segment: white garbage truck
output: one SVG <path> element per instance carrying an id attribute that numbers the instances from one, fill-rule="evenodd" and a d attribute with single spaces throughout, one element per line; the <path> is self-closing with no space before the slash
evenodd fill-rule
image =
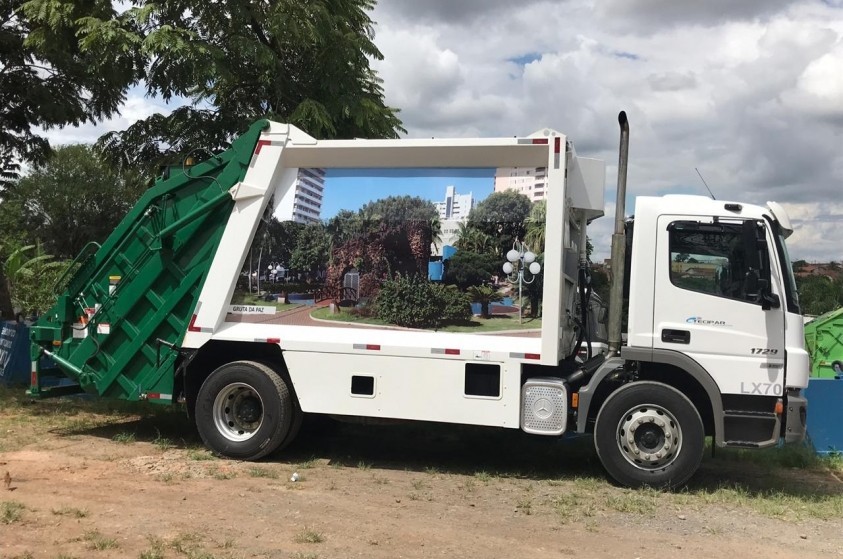
<path id="1" fill-rule="evenodd" d="M 611 478 L 626 486 L 677 487 L 687 482 L 699 467 L 708 436 L 717 447 L 763 448 L 804 439 L 809 367 L 795 282 L 785 242 L 793 227 L 783 207 L 771 201 L 763 206 L 684 195 L 636 198 L 634 219 L 626 219 L 624 207 L 629 128 L 623 112 L 608 321 L 608 351 L 577 353 L 590 342 L 589 266 L 586 249 L 589 224 L 604 214 L 605 163 L 578 156 L 569 137 L 548 128 L 528 137 L 371 140 L 317 140 L 292 125 L 260 120 L 222 153 L 192 167 L 176 168 L 150 188 L 102 246 L 91 243 L 60 283 L 58 302 L 31 329 L 31 394 L 38 397 L 80 389 L 101 396 L 168 404 L 184 402 L 206 445 L 217 454 L 253 461 L 286 447 L 297 435 L 304 414 L 427 421 L 516 429 L 550 438 L 592 432 L 596 451 Z M 514 282 L 530 280 L 541 309 L 521 325 L 526 299 L 492 303 L 509 328 L 451 328 L 444 318 L 432 327 L 406 327 L 375 319 L 388 283 L 416 278 L 418 291 L 447 297 L 460 309 L 469 296 L 458 288 L 431 289 L 424 274 L 431 233 L 415 222 L 401 228 L 369 223 L 367 230 L 332 231 L 326 263 L 297 274 L 289 262 L 271 262 L 273 282 L 256 270 L 249 267 L 265 235 L 268 216 L 281 213 L 317 228 L 330 208 L 359 207 L 361 198 L 388 191 L 421 192 L 432 176 L 442 184 L 465 184 L 489 192 L 525 180 L 531 197 L 546 200 L 541 251 L 531 252 L 517 239 L 506 269 Z M 305 298 L 295 299 L 290 278 L 323 286 Z M 429 302 L 406 298 L 406 309 Z M 41 369 L 46 355 L 58 369 Z M 70 380 L 56 384 L 56 373 Z"/>

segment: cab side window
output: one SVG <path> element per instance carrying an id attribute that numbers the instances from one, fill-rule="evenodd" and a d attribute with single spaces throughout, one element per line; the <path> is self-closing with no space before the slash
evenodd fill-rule
<path id="1" fill-rule="evenodd" d="M 756 302 L 757 296 L 746 292 L 746 278 L 750 268 L 745 251 L 745 245 L 741 226 L 734 224 L 704 224 L 693 222 L 674 222 L 669 227 L 670 265 L 670 281 L 679 288 L 742 301 Z"/>

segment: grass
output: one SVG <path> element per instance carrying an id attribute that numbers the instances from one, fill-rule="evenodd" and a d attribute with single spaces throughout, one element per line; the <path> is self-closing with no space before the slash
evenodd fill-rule
<path id="1" fill-rule="evenodd" d="M 220 480 L 229 480 L 235 478 L 237 474 L 233 471 L 229 470 L 225 470 L 217 468 L 215 468 L 209 471 L 210 474 L 213 479 Z"/>
<path id="2" fill-rule="evenodd" d="M 134 433 L 130 432 L 123 431 L 118 433 L 112 437 L 113 441 L 123 444 L 132 444 L 136 442 L 136 437 Z"/>
<path id="3" fill-rule="evenodd" d="M 316 457 L 312 457 L 307 460 L 300 462 L 296 464 L 296 469 L 310 469 L 315 467 L 318 465 L 318 461 Z"/>
<path id="4" fill-rule="evenodd" d="M 164 451 L 168 450 L 175 447 L 175 445 L 171 439 L 162 436 L 160 431 L 156 428 L 157 434 L 155 438 L 152 442 L 159 450 Z"/>
<path id="5" fill-rule="evenodd" d="M 481 483 L 488 484 L 492 480 L 493 476 L 489 473 L 485 471 L 479 471 L 474 474 L 475 479 Z"/>
<path id="6" fill-rule="evenodd" d="M 521 512 L 527 515 L 532 515 L 532 505 L 533 507 L 532 499 L 526 497 L 522 497 L 517 503 L 516 508 Z"/>
<path id="7" fill-rule="evenodd" d="M 468 322 L 446 325 L 436 331 L 443 332 L 463 332 L 482 333 L 511 330 L 541 329 L 541 319 L 524 318 L 523 324 L 519 324 L 517 314 L 513 315 L 494 315 L 489 318 L 474 317 Z M 395 326 L 382 320 L 372 317 L 361 317 L 342 310 L 332 315 L 328 307 L 315 308 L 311 313 L 311 317 L 322 320 L 386 326 Z"/>
<path id="8" fill-rule="evenodd" d="M 279 479 L 279 473 L 275 470 L 263 467 L 256 466 L 249 468 L 248 473 L 251 477 L 260 478 Z"/>
<path id="9" fill-rule="evenodd" d="M 297 543 L 309 543 L 313 544 L 317 543 L 321 543 L 325 541 L 325 538 L 323 534 L 314 530 L 305 528 L 305 529 L 299 532 L 295 535 L 294 540 Z"/>
<path id="10" fill-rule="evenodd" d="M 115 539 L 106 537 L 96 530 L 91 530 L 84 534 L 83 539 L 86 543 L 87 548 L 91 550 L 105 550 L 118 548 L 119 544 Z"/>
<path id="11" fill-rule="evenodd" d="M 16 501 L 4 501 L 0 503 L 0 523 L 7 525 L 22 521 L 23 511 L 27 509 L 23 504 Z"/>
<path id="12" fill-rule="evenodd" d="M 54 508 L 51 510 L 52 514 L 59 516 L 66 516 L 74 518 L 83 518 L 88 517 L 89 513 L 87 509 L 81 509 L 73 507 L 67 506 L 63 506 L 60 508 Z"/>
<path id="13" fill-rule="evenodd" d="M 208 461 L 218 459 L 210 452 L 204 448 L 188 448 L 187 455 L 190 460 L 199 461 Z"/>

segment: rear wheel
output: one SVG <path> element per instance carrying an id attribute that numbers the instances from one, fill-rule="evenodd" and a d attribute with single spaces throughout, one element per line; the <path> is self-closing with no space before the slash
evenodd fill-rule
<path id="1" fill-rule="evenodd" d="M 620 484 L 631 487 L 650 486 L 664 488 L 674 488 L 684 485 L 698 469 L 704 449 L 704 428 L 699 413 L 689 399 L 677 390 L 661 383 L 641 381 L 626 385 L 609 396 L 598 414 L 594 436 L 596 450 L 607 473 Z"/>
<path id="2" fill-rule="evenodd" d="M 222 366 L 211 373 L 202 385 L 197 396 L 195 419 L 198 431 L 207 446 L 219 455 L 242 460 L 256 460 L 278 449 L 290 435 L 298 412 L 290 388 L 284 378 L 276 371 L 264 364 L 250 361 L 237 361 Z"/>

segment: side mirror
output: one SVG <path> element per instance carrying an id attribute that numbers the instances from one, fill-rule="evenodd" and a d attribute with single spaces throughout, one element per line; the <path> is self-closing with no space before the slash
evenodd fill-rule
<path id="1" fill-rule="evenodd" d="M 750 269 L 747 273 L 744 282 L 744 291 L 748 299 L 761 303 L 762 310 L 768 310 L 780 307 L 780 297 L 776 294 L 772 293 L 769 280 L 760 278 L 758 270 Z"/>

